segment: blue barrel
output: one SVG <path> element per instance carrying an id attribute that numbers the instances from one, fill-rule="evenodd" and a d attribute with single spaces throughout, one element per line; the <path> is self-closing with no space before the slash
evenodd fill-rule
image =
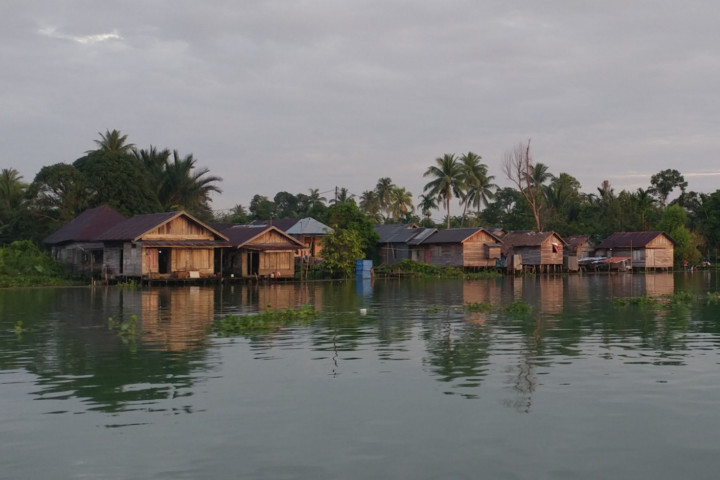
<path id="1" fill-rule="evenodd" d="M 356 265 L 356 278 L 371 278 L 372 274 L 373 262 L 372 260 L 364 260 L 360 259 L 362 260 L 357 260 Z"/>

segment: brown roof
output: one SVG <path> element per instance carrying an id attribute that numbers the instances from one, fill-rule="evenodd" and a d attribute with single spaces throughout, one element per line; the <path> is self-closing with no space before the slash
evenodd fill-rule
<path id="1" fill-rule="evenodd" d="M 601 249 L 643 247 L 647 245 L 660 235 L 664 235 L 675 245 L 675 241 L 668 235 L 661 231 L 645 231 L 641 232 L 618 232 L 614 233 L 600 243 L 596 248 Z"/>
<path id="2" fill-rule="evenodd" d="M 279 247 L 297 249 L 301 249 L 306 248 L 304 244 L 284 232 L 275 226 L 259 225 L 234 225 L 223 230 L 221 233 L 228 238 L 231 246 L 236 248 L 245 247 L 257 249 L 279 249 Z M 252 240 L 269 231 L 274 231 L 288 240 L 288 243 L 284 245 L 272 244 L 252 244 Z"/>
<path id="3" fill-rule="evenodd" d="M 198 224 L 211 232 L 221 239 L 226 240 L 224 236 L 210 227 L 183 211 L 137 215 L 122 222 L 100 235 L 97 239 L 103 241 L 135 241 L 143 235 L 180 216 L 185 216 L 191 221 Z"/>
<path id="4" fill-rule="evenodd" d="M 69 242 L 75 242 L 92 241 L 96 240 L 98 236 L 116 225 L 126 220 L 125 217 L 107 205 L 103 205 L 83 212 L 74 219 L 43 240 L 45 244 L 57 244 Z"/>
<path id="5" fill-rule="evenodd" d="M 488 231 L 482 228 L 452 228 L 436 231 L 421 243 L 426 244 L 451 243 L 461 243 L 477 233 L 483 231 L 493 238 L 497 243 L 501 243 L 500 239 Z"/>
<path id="6" fill-rule="evenodd" d="M 554 235 L 564 244 L 566 244 L 565 240 L 556 233 L 551 231 L 547 232 L 519 231 L 509 232 L 502 237 L 502 242 L 506 245 L 515 247 L 536 246 L 540 246 L 550 237 Z"/>

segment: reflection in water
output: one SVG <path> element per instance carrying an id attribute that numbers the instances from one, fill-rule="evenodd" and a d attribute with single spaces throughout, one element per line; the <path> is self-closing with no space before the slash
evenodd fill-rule
<path id="1" fill-rule="evenodd" d="M 288 309 L 309 303 L 323 313 L 311 328 L 290 327 L 267 335 L 252 335 L 238 344 L 250 346 L 256 359 L 278 359 L 284 349 L 310 349 L 313 362 L 326 362 L 328 376 L 345 376 L 356 362 L 372 354 L 379 362 L 417 361 L 419 345 L 422 368 L 444 386 L 444 392 L 477 399 L 488 376 L 502 372 L 514 395 L 503 403 L 521 411 L 530 413 L 540 374 L 551 372 L 553 363 L 571 361 L 601 347 L 600 359 L 658 365 L 684 365 L 687 350 L 694 348 L 687 335 L 694 331 L 716 333 L 717 323 L 707 321 L 699 304 L 660 309 L 617 308 L 612 302 L 613 298 L 644 295 L 655 296 L 674 292 L 675 278 L 672 274 L 615 275 L 552 277 L 513 277 L 470 281 L 406 279 L 402 281 L 248 285 L 131 290 L 113 289 L 79 289 L 23 290 L 15 294 L 2 293 L 1 370 L 22 368 L 38 377 L 33 395 L 39 399 L 82 399 L 87 409 L 114 412 L 130 410 L 192 395 L 196 376 L 212 368 L 213 337 L 209 333 L 213 320 L 219 315 L 252 313 L 265 309 Z M 466 312 L 464 304 L 504 305 L 520 299 L 533 307 L 531 314 L 514 316 L 500 308 Z M 127 319 L 134 314 L 141 320 L 137 336 L 121 336 L 107 328 L 107 318 Z M 682 284 L 704 293 L 711 278 L 683 277 Z M 28 328 L 22 333 L 8 333 L 19 319 Z M 181 411 L 193 410 L 187 405 L 169 407 Z"/>

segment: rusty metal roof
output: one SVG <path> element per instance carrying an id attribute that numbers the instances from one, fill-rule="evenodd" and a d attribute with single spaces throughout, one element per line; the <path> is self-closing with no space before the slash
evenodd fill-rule
<path id="1" fill-rule="evenodd" d="M 644 231 L 642 232 L 618 232 L 614 233 L 600 243 L 596 248 L 601 249 L 644 247 L 650 243 L 660 235 L 665 235 L 671 242 L 674 246 L 677 243 L 668 235 L 661 231 Z"/>
<path id="2" fill-rule="evenodd" d="M 104 205 L 83 212 L 74 219 L 49 236 L 44 239 L 42 243 L 51 244 L 57 244 L 69 242 L 77 242 L 96 241 L 98 236 L 127 219 L 108 205 Z"/>

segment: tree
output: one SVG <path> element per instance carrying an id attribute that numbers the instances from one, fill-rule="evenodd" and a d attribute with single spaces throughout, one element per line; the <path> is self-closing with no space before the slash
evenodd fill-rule
<path id="1" fill-rule="evenodd" d="M 82 175 L 91 194 L 91 201 L 88 207 L 92 207 L 107 204 L 126 216 L 158 212 L 161 208 L 158 198 L 150 185 L 147 173 L 143 165 L 131 154 L 115 151 L 107 151 L 97 150 L 75 161 L 73 165 Z"/>
<path id="2" fill-rule="evenodd" d="M 236 204 L 233 208 L 230 209 L 227 213 L 216 215 L 214 221 L 222 223 L 227 223 L 242 224 L 247 223 L 249 219 L 248 214 L 244 206 L 240 204 Z"/>
<path id="3" fill-rule="evenodd" d="M 488 166 L 480 162 L 481 157 L 473 152 L 469 152 L 461 156 L 460 160 L 465 193 L 464 202 L 464 209 L 463 218 L 468 207 L 474 207 L 479 217 L 482 205 L 487 205 L 494 195 L 497 185 L 493 184 L 494 176 L 488 176 Z"/>
<path id="4" fill-rule="evenodd" d="M 395 222 L 402 219 L 406 219 L 414 210 L 412 199 L 412 193 L 408 191 L 403 187 L 394 187 L 390 194 L 390 202 L 388 206 L 388 211 Z"/>
<path id="5" fill-rule="evenodd" d="M 430 166 L 423 176 L 433 178 L 430 182 L 425 185 L 424 191 L 442 201 L 447 214 L 447 228 L 450 228 L 450 203 L 453 197 L 463 198 L 463 177 L 461 167 L 454 154 L 445 154 L 441 157 L 436 158 L 435 165 Z"/>
<path id="6" fill-rule="evenodd" d="M 166 149 L 160 151 L 155 147 L 151 145 L 148 150 L 143 149 L 139 150 L 133 149 L 133 154 L 138 161 L 143 165 L 148 175 L 148 180 L 151 188 L 155 193 L 160 198 L 163 193 L 164 186 L 167 181 L 167 176 L 166 172 L 170 156 L 170 151 Z"/>
<path id="7" fill-rule="evenodd" d="M 386 216 L 389 217 L 390 215 L 390 205 L 392 200 L 391 198 L 393 190 L 396 186 L 389 177 L 384 177 L 379 179 L 375 188 L 378 203 L 381 210 L 385 212 Z"/>
<path id="8" fill-rule="evenodd" d="M 378 234 L 375 231 L 373 221 L 363 213 L 352 199 L 346 202 L 339 204 L 334 208 L 328 209 L 324 217 L 321 221 L 326 224 L 331 226 L 335 229 L 347 229 L 356 231 L 360 236 L 362 244 L 362 249 L 364 253 L 364 258 L 376 258 L 379 238 Z"/>
<path id="9" fill-rule="evenodd" d="M 688 185 L 683 176 L 678 170 L 672 169 L 668 169 L 661 171 L 651 177 L 651 186 L 650 191 L 657 197 L 661 209 L 665 208 L 668 196 L 675 188 L 679 188 L 683 194 Z"/>
<path id="10" fill-rule="evenodd" d="M 352 276 L 357 260 L 365 258 L 362 246 L 363 242 L 359 232 L 351 229 L 343 229 L 337 228 L 322 239 L 322 268 L 328 272 L 331 276 L 336 277 L 340 276 L 347 278 Z"/>
<path id="11" fill-rule="evenodd" d="M 95 205 L 96 200 L 95 195 L 82 172 L 73 165 L 60 163 L 44 167 L 38 172 L 29 188 L 29 195 L 31 196 L 34 210 L 42 216 L 59 225 L 68 222 L 88 208 Z"/>
<path id="12" fill-rule="evenodd" d="M 543 206 L 541 199 L 541 194 L 537 182 L 538 172 L 530 154 L 530 139 L 526 144 L 521 142 L 512 150 L 506 152 L 504 163 L 504 172 L 506 176 L 517 188 L 531 209 L 535 224 L 536 231 L 542 231 L 541 217 L 541 213 Z"/>
<path id="13" fill-rule="evenodd" d="M 364 214 L 371 218 L 377 223 L 383 223 L 382 208 L 378 196 L 377 190 L 365 190 L 360 197 L 360 203 L 359 205 Z"/>
<path id="14" fill-rule="evenodd" d="M 18 226 L 27 215 L 27 198 L 28 184 L 22 181 L 22 177 L 16 169 L 3 169 L 0 173 L 0 244 L 4 244 L 16 239 L 20 233 L 17 229 Z"/>
<path id="15" fill-rule="evenodd" d="M 3 169 L 0 173 L 0 227 L 6 224 L 9 218 L 24 207 L 26 200 L 25 194 L 29 185 L 22 181 L 22 177 L 16 169 Z"/>
<path id="16" fill-rule="evenodd" d="M 126 143 L 127 139 L 127 135 L 122 135 L 119 131 L 114 129 L 113 131 L 106 130 L 105 134 L 98 132 L 101 138 L 100 140 L 94 140 L 98 147 L 96 150 L 91 150 L 84 152 L 87 154 L 97 151 L 123 153 L 131 153 L 134 148 L 134 144 Z"/>
<path id="17" fill-rule="evenodd" d="M 435 196 L 425 194 L 421 194 L 419 200 L 418 207 L 421 211 L 424 218 L 425 216 L 426 223 L 431 223 L 430 219 L 431 217 L 431 212 L 433 209 L 437 209 L 438 205 Z"/>
<path id="18" fill-rule="evenodd" d="M 215 184 L 223 180 L 218 176 L 207 176 L 210 170 L 206 168 L 195 169 L 196 161 L 192 154 L 181 157 L 177 150 L 173 150 L 173 162 L 167 162 L 165 169 L 165 181 L 163 182 L 159 199 L 164 209 L 169 210 L 185 210 L 202 219 L 208 218 L 212 214 L 209 205 L 211 201 L 210 196 L 212 192 L 219 193 L 223 191 Z"/>
<path id="19" fill-rule="evenodd" d="M 657 225 L 659 229 L 666 232 L 676 243 L 674 250 L 674 258 L 676 265 L 685 260 L 692 264 L 700 262 L 701 254 L 697 248 L 698 240 L 686 227 L 687 215 L 683 208 L 678 205 L 671 205 L 664 210 L 661 218 Z"/>
<path id="20" fill-rule="evenodd" d="M 277 218 L 276 213 L 276 205 L 265 196 L 257 194 L 251 200 L 249 208 L 250 214 L 253 220 L 270 220 L 273 218 Z"/>
<path id="21" fill-rule="evenodd" d="M 276 213 L 278 218 L 297 218 L 298 214 L 298 198 L 289 192 L 283 191 L 276 194 L 273 200 L 276 206 Z"/>

